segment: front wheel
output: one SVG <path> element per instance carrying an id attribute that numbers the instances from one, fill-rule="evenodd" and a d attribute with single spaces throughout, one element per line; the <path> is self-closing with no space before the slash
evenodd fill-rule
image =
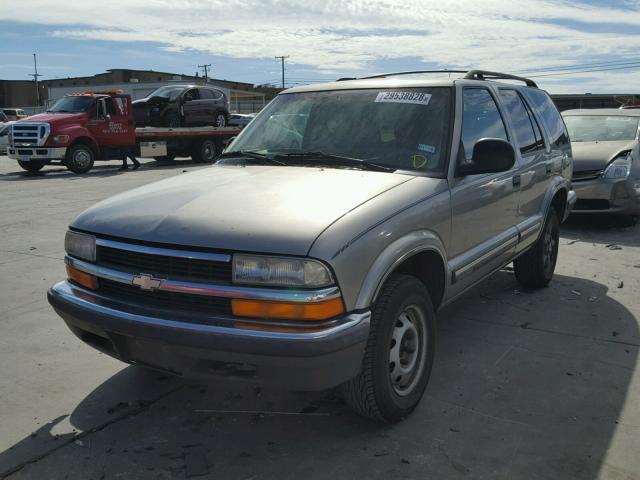
<path id="1" fill-rule="evenodd" d="M 392 275 L 384 285 L 373 309 L 369 336 L 360 373 L 342 386 L 343 393 L 346 403 L 354 410 L 361 415 L 385 422 L 395 422 L 404 418 L 412 412 L 422 398 L 430 376 L 434 355 L 436 328 L 434 308 L 427 289 L 416 277 L 405 275 Z"/>
<path id="2" fill-rule="evenodd" d="M 79 174 L 87 173 L 93 166 L 95 157 L 92 149 L 85 145 L 76 145 L 68 149 L 65 162 L 67 168 L 74 173 Z"/>
<path id="3" fill-rule="evenodd" d="M 45 161 L 26 161 L 18 160 L 18 165 L 19 163 L 20 167 L 29 172 L 36 172 L 40 170 L 45 166 L 47 162 Z"/>
<path id="4" fill-rule="evenodd" d="M 227 126 L 228 122 L 226 115 L 222 112 L 217 112 L 215 118 L 215 127 L 223 127 Z"/>
<path id="5" fill-rule="evenodd" d="M 516 278 L 520 284 L 527 288 L 535 289 L 546 287 L 552 279 L 557 260 L 559 241 L 559 220 L 556 210 L 552 207 L 550 210 L 543 228 L 542 234 L 532 248 L 524 254 L 514 260 L 514 271 Z"/>

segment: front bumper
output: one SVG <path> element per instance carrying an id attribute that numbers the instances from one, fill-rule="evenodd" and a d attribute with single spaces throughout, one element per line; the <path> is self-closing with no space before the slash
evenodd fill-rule
<path id="1" fill-rule="evenodd" d="M 640 178 L 612 179 L 597 178 L 593 180 L 574 182 L 572 184 L 573 188 L 577 195 L 577 201 L 572 213 L 596 213 L 640 215 Z"/>
<path id="2" fill-rule="evenodd" d="M 8 157 L 15 160 L 26 161 L 59 160 L 65 159 L 67 147 L 33 147 L 11 146 L 8 149 Z"/>
<path id="3" fill-rule="evenodd" d="M 80 339 L 97 349 L 125 362 L 142 364 L 185 377 L 223 377 L 247 380 L 299 390 L 321 390 L 334 387 L 354 377 L 359 371 L 369 330 L 370 312 L 350 313 L 334 326 L 322 331 L 291 333 L 242 329 L 229 326 L 185 320 L 169 320 L 165 314 L 144 314 L 134 308 L 99 295 L 63 280 L 48 291 L 49 302 L 70 328 Z"/>

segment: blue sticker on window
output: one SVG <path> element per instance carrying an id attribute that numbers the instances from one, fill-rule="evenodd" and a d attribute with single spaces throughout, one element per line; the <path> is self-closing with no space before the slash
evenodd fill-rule
<path id="1" fill-rule="evenodd" d="M 426 144 L 419 144 L 418 146 L 418 150 L 428 153 L 432 154 L 436 152 L 436 148 L 434 146 Z"/>

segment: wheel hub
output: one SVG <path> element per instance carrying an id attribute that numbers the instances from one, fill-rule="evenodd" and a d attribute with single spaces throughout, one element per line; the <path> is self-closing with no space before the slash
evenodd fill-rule
<path id="1" fill-rule="evenodd" d="M 414 388 L 420 377 L 421 372 L 424 366 L 426 338 L 425 320 L 420 311 L 414 306 L 409 306 L 403 310 L 397 319 L 393 329 L 389 354 L 389 373 L 392 386 L 397 394 L 403 396 L 409 394 Z"/>
<path id="2" fill-rule="evenodd" d="M 90 156 L 87 152 L 83 151 L 79 151 L 75 153 L 74 158 L 74 162 L 80 167 L 85 167 L 89 165 L 90 161 Z"/>

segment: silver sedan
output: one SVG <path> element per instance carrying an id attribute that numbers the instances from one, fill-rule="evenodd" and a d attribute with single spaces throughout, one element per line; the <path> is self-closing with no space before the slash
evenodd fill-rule
<path id="1" fill-rule="evenodd" d="M 568 129 L 572 146 L 574 165 L 572 183 L 577 195 L 574 213 L 604 213 L 617 215 L 624 223 L 631 224 L 636 223 L 640 214 L 640 109 L 586 109 L 584 110 L 571 110 L 563 112 L 564 119 Z"/>

